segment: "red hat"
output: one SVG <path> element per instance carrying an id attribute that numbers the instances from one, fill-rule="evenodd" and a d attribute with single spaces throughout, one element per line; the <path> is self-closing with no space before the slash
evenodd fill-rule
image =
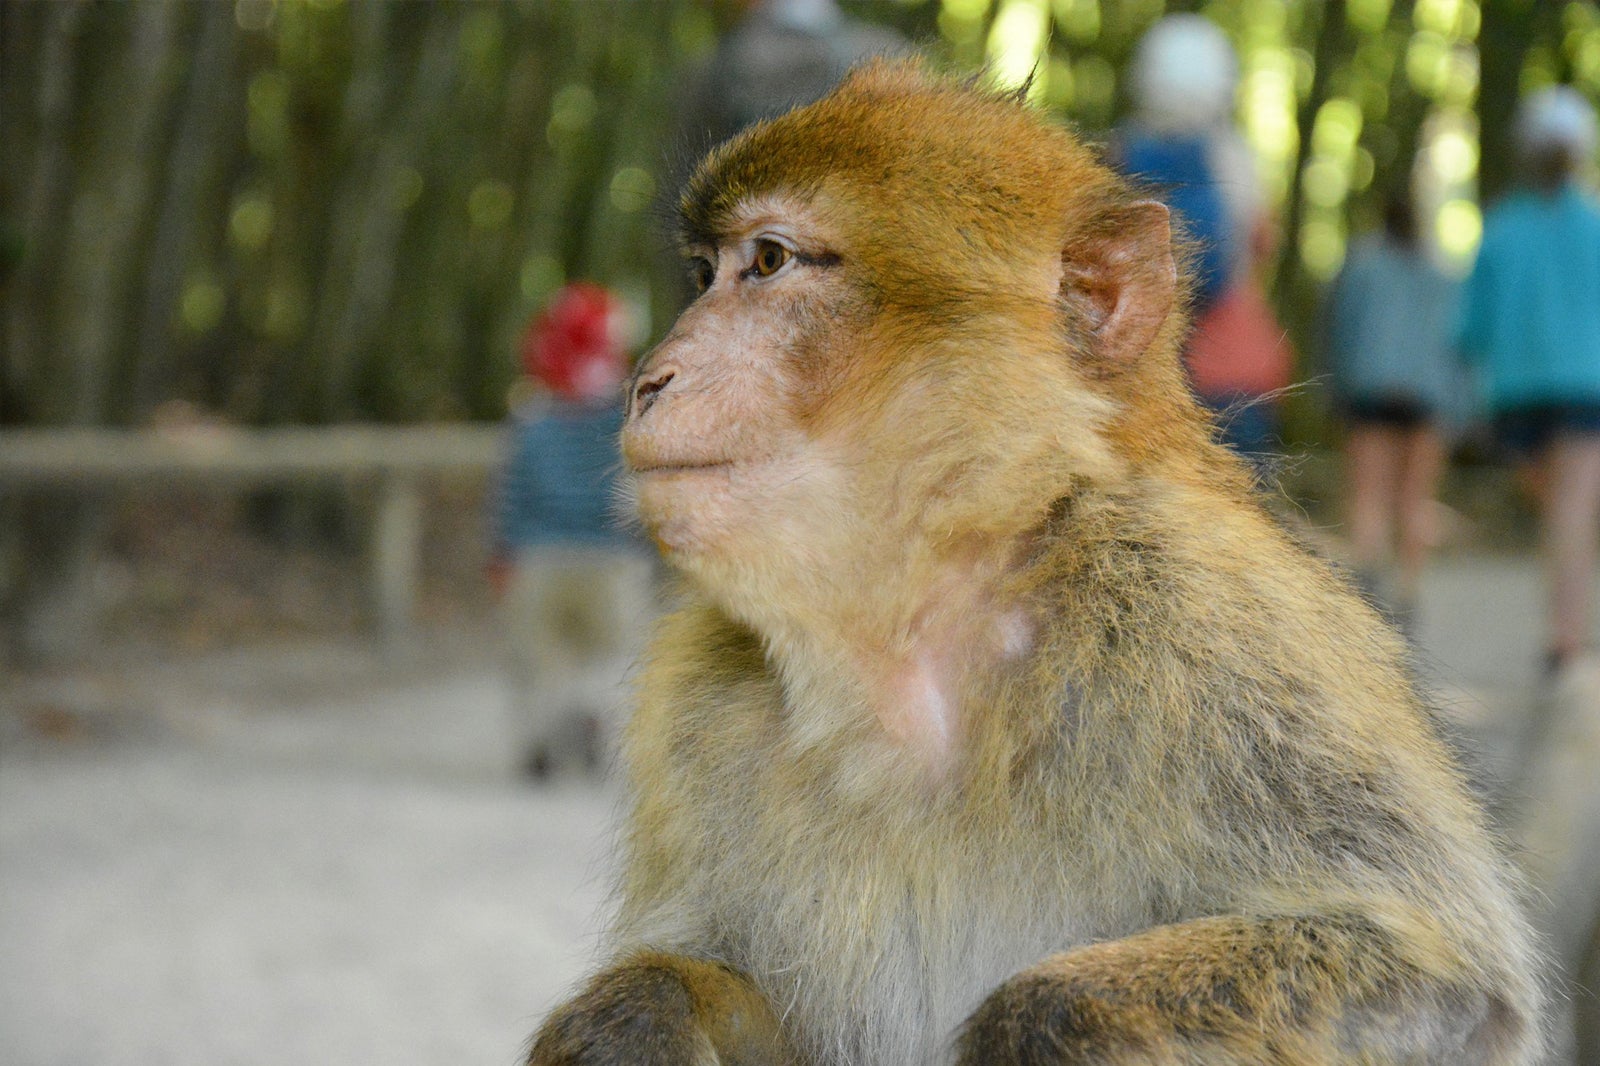
<path id="1" fill-rule="evenodd" d="M 599 399 L 613 393 L 627 371 L 623 335 L 623 309 L 621 301 L 603 287 L 586 281 L 564 285 L 543 311 L 533 319 L 523 337 L 521 351 L 524 370 L 558 395 L 570 399 Z"/>

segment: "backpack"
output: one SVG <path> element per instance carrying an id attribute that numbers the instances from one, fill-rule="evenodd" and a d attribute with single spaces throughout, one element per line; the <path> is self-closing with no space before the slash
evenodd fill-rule
<path id="1" fill-rule="evenodd" d="M 1204 135 L 1160 135 L 1142 130 L 1124 131 L 1116 150 L 1126 174 L 1153 187 L 1156 197 L 1172 209 L 1177 227 L 1192 243 L 1195 284 L 1193 310 L 1197 317 L 1215 304 L 1227 284 L 1236 244 L 1235 227 L 1229 217 L 1227 202 L 1217 184 L 1210 158 L 1209 142 Z"/>

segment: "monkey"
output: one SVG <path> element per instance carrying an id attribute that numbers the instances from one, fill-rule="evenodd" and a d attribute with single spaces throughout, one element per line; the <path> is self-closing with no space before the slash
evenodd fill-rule
<path id="1" fill-rule="evenodd" d="M 677 607 L 657 623 L 625 741 L 627 795 L 615 905 L 600 970 L 545 1019 L 529 1045 L 531 1065 L 923 1066 L 927 1064 L 1532 1063 L 1542 1049 L 1542 962 L 1521 906 L 1519 881 L 1411 679 L 1404 640 L 1275 517 L 1245 467 L 1220 446 L 1180 374 L 1187 278 L 1167 212 L 1101 163 L 1095 149 L 1012 94 L 940 74 L 921 61 L 879 61 L 857 69 L 828 97 L 751 128 L 711 152 L 684 186 L 678 213 L 697 295 L 635 372 L 621 436 L 637 513 L 684 584 Z"/>

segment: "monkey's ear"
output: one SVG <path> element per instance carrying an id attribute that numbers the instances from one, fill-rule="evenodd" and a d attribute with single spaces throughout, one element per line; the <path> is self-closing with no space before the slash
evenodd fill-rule
<path id="1" fill-rule="evenodd" d="M 1172 252 L 1168 209 L 1156 201 L 1138 201 L 1117 210 L 1112 226 L 1064 251 L 1061 297 L 1079 320 L 1087 324 L 1095 340 L 1095 355 L 1111 364 L 1135 360 L 1147 350 L 1172 309 L 1176 291 L 1176 269 Z"/>

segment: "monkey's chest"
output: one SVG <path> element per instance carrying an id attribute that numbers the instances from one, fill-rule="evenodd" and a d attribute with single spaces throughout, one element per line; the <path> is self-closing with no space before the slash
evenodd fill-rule
<path id="1" fill-rule="evenodd" d="M 739 860 L 729 848 L 727 907 L 716 923 L 722 930 L 737 930 L 723 950 L 764 989 L 817 1062 L 877 1066 L 919 1066 L 944 1061 L 954 1030 L 1001 980 L 1045 956 L 1084 940 L 1084 924 L 1059 884 L 1019 855 L 987 854 L 979 842 L 956 842 L 937 826 L 876 826 L 870 819 L 834 819 L 814 809 L 810 831 L 795 823 L 772 837 L 789 842 L 780 854 L 755 846 Z M 766 817 L 784 823 L 797 812 L 766 812 Z"/>

